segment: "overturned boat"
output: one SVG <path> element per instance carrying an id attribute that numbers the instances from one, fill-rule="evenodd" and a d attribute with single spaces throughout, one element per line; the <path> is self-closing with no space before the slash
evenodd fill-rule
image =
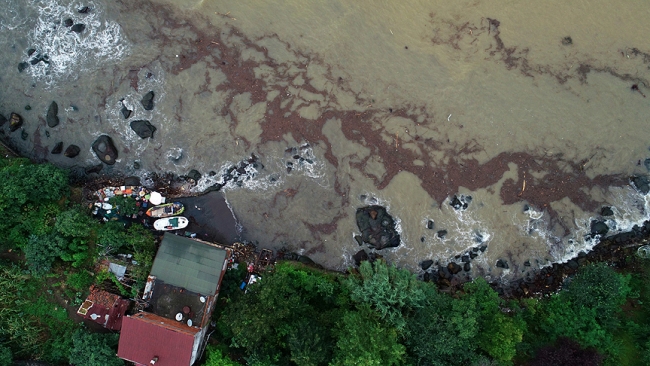
<path id="1" fill-rule="evenodd" d="M 155 218 L 162 218 L 174 216 L 183 213 L 185 208 L 183 204 L 179 202 L 173 202 L 152 207 L 146 211 L 146 215 Z"/>
<path id="2" fill-rule="evenodd" d="M 155 230 L 162 231 L 168 231 L 180 229 L 187 227 L 189 222 L 188 219 L 182 216 L 172 217 L 162 218 L 155 221 L 153 225 Z"/>

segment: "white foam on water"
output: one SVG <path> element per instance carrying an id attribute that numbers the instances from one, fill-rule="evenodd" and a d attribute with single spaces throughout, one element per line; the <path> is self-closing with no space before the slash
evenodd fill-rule
<path id="1" fill-rule="evenodd" d="M 11 31 L 19 29 L 25 26 L 29 22 L 30 18 L 29 14 L 22 13 L 27 10 L 24 6 L 20 6 L 19 4 L 8 5 L 5 3 L 3 3 L 3 9 L 0 15 L 0 31 Z"/>
<path id="2" fill-rule="evenodd" d="M 83 4 L 74 2 L 63 5 L 58 0 L 31 0 L 30 2 L 38 11 L 38 19 L 29 36 L 29 46 L 37 50 L 33 55 L 24 59 L 27 63 L 35 56 L 39 54 L 48 57 L 49 63 L 41 62 L 35 65 L 30 65 L 25 71 L 31 75 L 34 79 L 43 82 L 48 87 L 52 87 L 60 80 L 67 82 L 78 77 L 82 72 L 96 70 L 106 64 L 124 58 L 130 51 L 131 46 L 123 34 L 121 28 L 117 22 L 106 19 L 103 9 L 96 3 L 91 1 Z M 68 18 L 73 19 L 74 24 L 85 24 L 85 29 L 78 34 L 63 25 L 63 21 Z M 86 14 L 79 14 L 77 10 L 84 6 L 89 6 L 92 10 Z"/>
<path id="3" fill-rule="evenodd" d="M 270 174 L 263 174 L 249 162 L 244 168 L 243 179 L 232 179 L 226 182 L 224 177 L 226 176 L 229 169 L 234 166 L 237 167 L 239 163 L 235 163 L 228 161 L 223 163 L 214 176 L 205 175 L 200 178 L 196 185 L 192 188 L 192 192 L 200 193 L 206 190 L 216 184 L 221 184 L 223 191 L 242 189 L 261 191 L 265 191 L 272 187 L 277 187 L 283 184 L 283 180 L 278 175 Z M 271 181 L 271 177 L 275 177 L 275 181 Z"/>

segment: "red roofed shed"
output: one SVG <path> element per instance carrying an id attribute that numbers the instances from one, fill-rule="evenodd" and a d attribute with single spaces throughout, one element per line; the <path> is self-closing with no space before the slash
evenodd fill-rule
<path id="1" fill-rule="evenodd" d="M 77 313 L 86 319 L 90 319 L 103 326 L 108 329 L 120 331 L 123 317 L 130 304 L 130 301 L 122 298 L 118 295 L 107 292 L 98 288 L 93 285 L 90 289 L 90 294 L 78 310 Z"/>
<path id="2" fill-rule="evenodd" d="M 133 362 L 137 365 L 150 365 L 152 360 L 156 359 L 155 366 L 190 366 L 192 359 L 193 350 L 200 334 L 200 330 L 172 320 L 161 317 L 151 313 L 141 312 L 136 315 L 125 317 L 122 323 L 122 332 L 119 340 L 118 357 Z"/>

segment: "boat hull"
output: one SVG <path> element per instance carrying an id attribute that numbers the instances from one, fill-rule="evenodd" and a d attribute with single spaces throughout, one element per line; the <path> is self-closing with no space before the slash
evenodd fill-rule
<path id="1" fill-rule="evenodd" d="M 182 216 L 177 216 L 179 217 L 174 217 L 162 218 L 155 221 L 153 225 L 155 230 L 162 231 L 169 231 L 181 229 L 187 227 L 189 223 L 188 219 Z"/>

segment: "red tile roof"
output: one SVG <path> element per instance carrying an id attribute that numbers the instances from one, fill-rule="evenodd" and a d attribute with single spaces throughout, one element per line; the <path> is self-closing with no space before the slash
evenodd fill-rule
<path id="1" fill-rule="evenodd" d="M 155 366 L 189 366 L 191 360 L 195 335 L 199 330 L 173 320 L 167 319 L 151 313 L 141 312 L 132 316 L 128 316 L 123 319 L 117 354 L 120 358 L 142 365 L 149 365 L 153 357 L 158 357 Z"/>

